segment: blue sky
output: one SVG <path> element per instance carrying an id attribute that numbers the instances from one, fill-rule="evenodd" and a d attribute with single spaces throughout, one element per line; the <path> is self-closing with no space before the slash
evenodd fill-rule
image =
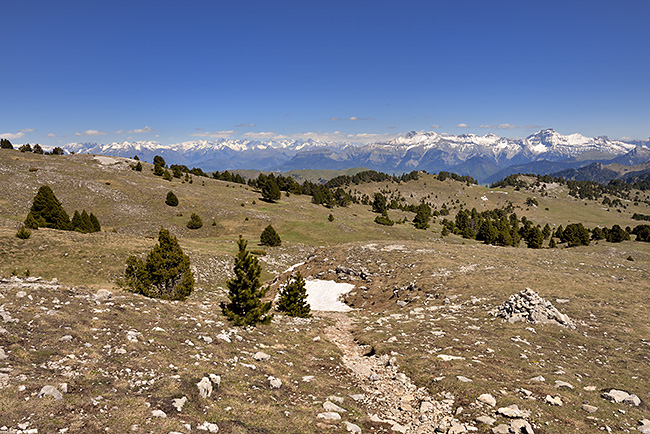
<path id="1" fill-rule="evenodd" d="M 164 144 L 222 137 L 245 138 L 274 138 L 291 137 L 372 141 L 413 130 L 485 134 L 489 132 L 519 138 L 543 128 L 553 128 L 564 134 L 577 132 L 590 136 L 650 138 L 650 1 L 629 1 L 407 1 L 162 1 L 42 1 L 20 0 L 0 4 L 3 27 L 0 43 L 0 135 L 15 142 L 60 145 L 75 141 L 99 142 L 153 140 Z"/>

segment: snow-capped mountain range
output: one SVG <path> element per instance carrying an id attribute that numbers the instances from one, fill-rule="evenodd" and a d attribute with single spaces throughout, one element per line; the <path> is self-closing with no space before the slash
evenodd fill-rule
<path id="1" fill-rule="evenodd" d="M 490 134 L 482 136 L 471 134 L 457 135 L 441 134 L 434 132 L 410 132 L 387 142 L 362 145 L 346 142 L 331 142 L 308 140 L 259 141 L 224 139 L 213 141 L 200 140 L 169 145 L 164 145 L 151 141 L 102 144 L 92 143 L 70 143 L 63 147 L 67 152 L 100 154 L 127 157 L 138 156 L 141 160 L 152 161 L 155 155 L 161 155 L 170 164 L 184 164 L 190 167 L 199 167 L 206 171 L 244 169 L 271 170 L 316 169 L 342 169 L 354 167 L 364 167 L 389 173 L 422 170 L 433 172 L 444 170 L 471 175 L 480 180 L 490 178 L 512 166 L 519 167 L 539 163 L 567 163 L 558 170 L 570 167 L 581 167 L 594 161 L 610 160 L 629 153 L 633 156 L 648 154 L 635 152 L 637 146 L 645 148 L 650 147 L 650 140 L 628 143 L 603 137 L 590 138 L 578 134 L 562 135 L 551 129 L 544 129 L 523 139 L 512 139 Z"/>

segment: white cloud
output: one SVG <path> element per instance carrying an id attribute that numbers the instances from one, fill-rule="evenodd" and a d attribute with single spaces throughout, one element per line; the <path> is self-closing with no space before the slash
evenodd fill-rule
<path id="1" fill-rule="evenodd" d="M 374 118 L 368 117 L 369 118 L 365 118 L 353 116 L 351 117 L 349 117 L 348 120 L 353 121 L 359 121 L 374 120 Z"/>
<path id="2" fill-rule="evenodd" d="M 256 125 L 253 123 L 241 123 L 233 126 L 236 128 L 244 128 L 253 127 Z"/>
<path id="3" fill-rule="evenodd" d="M 456 125 L 456 127 L 461 128 L 468 128 L 469 126 L 467 124 L 463 123 L 458 123 L 460 124 Z"/>
<path id="4" fill-rule="evenodd" d="M 152 132 L 153 130 L 151 127 L 147 126 L 143 127 L 145 128 L 130 130 L 132 131 L 127 131 L 130 133 L 145 133 Z"/>
<path id="5" fill-rule="evenodd" d="M 494 125 L 480 125 L 479 128 L 488 129 L 505 129 L 509 130 L 520 129 L 532 129 L 539 128 L 539 126 L 535 125 L 527 125 L 519 126 L 506 123 L 502 123 L 504 124 Z"/>
<path id="6" fill-rule="evenodd" d="M 23 131 L 16 133 L 0 133 L 0 138 L 11 140 L 22 138 L 25 135 Z"/>
<path id="7" fill-rule="evenodd" d="M 23 130 L 19 130 L 19 132 L 34 132 L 37 130 L 35 129 L 21 129 Z"/>
<path id="8" fill-rule="evenodd" d="M 209 131 L 194 133 L 190 134 L 190 136 L 207 138 L 227 138 L 234 134 L 236 132 L 232 130 L 227 130 L 229 131 L 225 131 L 209 132 Z"/>
<path id="9" fill-rule="evenodd" d="M 435 129 L 441 128 L 441 126 L 436 124 L 433 125 L 432 124 L 430 128 Z"/>
<path id="10" fill-rule="evenodd" d="M 275 139 L 279 137 L 287 138 L 285 137 L 287 136 L 281 136 L 274 132 L 250 132 L 242 134 L 242 137 L 248 138 L 263 139 Z"/>
<path id="11" fill-rule="evenodd" d="M 48 135 L 47 133 L 47 137 L 52 138 L 56 137 L 57 136 L 53 133 L 49 133 Z"/>
<path id="12" fill-rule="evenodd" d="M 93 129 L 90 129 L 83 132 L 77 132 L 76 131 L 75 136 L 97 136 L 106 135 L 106 133 L 105 132 L 101 132 L 97 130 Z"/>
<path id="13" fill-rule="evenodd" d="M 331 121 L 337 121 L 341 120 L 340 118 L 336 117 L 332 117 L 328 119 Z"/>

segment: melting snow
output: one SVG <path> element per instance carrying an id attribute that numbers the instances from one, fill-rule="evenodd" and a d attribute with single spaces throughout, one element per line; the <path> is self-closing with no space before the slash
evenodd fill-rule
<path id="1" fill-rule="evenodd" d="M 333 281 L 323 280 L 308 280 L 305 285 L 307 293 L 307 300 L 312 310 L 319 311 L 332 311 L 345 312 L 353 310 L 340 300 L 340 296 L 349 292 L 354 288 L 354 285 L 347 283 L 338 283 Z"/>

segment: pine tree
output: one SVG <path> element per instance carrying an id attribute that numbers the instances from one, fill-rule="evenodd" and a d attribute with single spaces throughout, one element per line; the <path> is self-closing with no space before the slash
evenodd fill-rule
<path id="1" fill-rule="evenodd" d="M 0 149 L 14 149 L 12 144 L 11 143 L 8 139 L 3 138 L 1 139 L 0 140 Z"/>
<path id="2" fill-rule="evenodd" d="M 15 236 L 21 239 L 28 239 L 31 235 L 31 231 L 24 225 L 20 227 Z"/>
<path id="3" fill-rule="evenodd" d="M 198 229 L 202 227 L 203 225 L 202 220 L 198 214 L 192 213 L 190 219 L 187 224 L 187 228 L 192 229 Z"/>
<path id="4" fill-rule="evenodd" d="M 261 189 L 263 200 L 270 202 L 274 202 L 280 199 L 281 196 L 279 188 L 277 184 L 274 179 L 269 176 L 265 181 Z"/>
<path id="5" fill-rule="evenodd" d="M 238 244 L 239 252 L 235 258 L 234 277 L 227 282 L 229 302 L 227 305 L 223 301 L 220 306 L 224 315 L 234 322 L 238 326 L 253 326 L 259 323 L 269 324 L 273 315 L 268 313 L 271 308 L 272 302 L 262 303 L 261 299 L 266 295 L 268 287 L 262 288 L 260 282 L 261 268 L 257 259 L 246 248 L 248 242 L 240 236 Z"/>
<path id="6" fill-rule="evenodd" d="M 78 211 L 79 210 L 75 210 L 72 218 L 71 221 L 72 230 L 81 232 L 80 227 L 82 226 L 82 222 L 81 215 Z"/>
<path id="7" fill-rule="evenodd" d="M 278 311 L 285 312 L 288 316 L 307 318 L 311 317 L 311 310 L 310 306 L 307 302 L 307 296 L 304 278 L 299 271 L 295 274 L 290 276 L 285 286 L 280 289 L 277 307 Z"/>
<path id="8" fill-rule="evenodd" d="M 153 174 L 156 176 L 162 176 L 164 173 L 164 171 L 161 165 L 157 164 L 154 165 Z"/>
<path id="9" fill-rule="evenodd" d="M 142 166 L 141 162 L 139 160 L 135 167 L 135 171 L 141 172 L 143 167 Z"/>
<path id="10" fill-rule="evenodd" d="M 171 191 L 170 190 L 167 194 L 165 202 L 168 206 L 176 207 L 177 206 L 179 202 L 177 196 Z"/>
<path id="11" fill-rule="evenodd" d="M 426 203 L 422 202 L 418 207 L 416 215 L 414 218 L 413 222 L 416 228 L 426 230 L 429 226 L 429 222 L 431 215 L 431 211 L 430 207 Z"/>
<path id="12" fill-rule="evenodd" d="M 45 185 L 40 187 L 34 199 L 30 212 L 33 218 L 38 222 L 38 226 L 62 230 L 70 230 L 71 228 L 69 217 L 49 186 Z"/>
<path id="13" fill-rule="evenodd" d="M 99 221 L 97 217 L 91 212 L 89 217 L 93 228 L 92 232 L 100 232 L 101 230 L 101 226 Z"/>
<path id="14" fill-rule="evenodd" d="M 279 236 L 275 230 L 272 225 L 268 225 L 261 234 L 260 238 L 260 242 L 262 245 L 266 245 L 271 247 L 275 247 L 281 245 L 281 240 Z"/>
<path id="15" fill-rule="evenodd" d="M 172 181 L 173 179 L 173 177 L 171 173 L 166 169 L 164 169 L 162 176 L 162 178 L 168 181 Z"/>
<path id="16" fill-rule="evenodd" d="M 333 214 L 330 213 L 328 217 L 328 221 L 331 222 L 335 221 L 334 220 L 334 218 Z"/>
<path id="17" fill-rule="evenodd" d="M 374 196 L 372 206 L 372 210 L 373 212 L 383 214 L 386 210 L 387 212 L 387 201 L 384 195 L 380 193 L 375 193 Z"/>
<path id="18" fill-rule="evenodd" d="M 24 226 L 29 229 L 38 229 L 39 226 L 38 223 L 31 212 L 29 212 L 24 222 Z"/>
<path id="19" fill-rule="evenodd" d="M 158 239 L 159 243 L 149 252 L 145 261 L 132 256 L 128 258 L 123 283 L 125 287 L 133 292 L 154 298 L 159 298 L 171 300 L 184 300 L 191 294 L 194 284 L 194 278 L 190 266 L 190 258 L 184 254 L 177 240 L 168 230 L 161 228 Z"/>
<path id="20" fill-rule="evenodd" d="M 94 229 L 92 221 L 91 222 L 90 217 L 88 214 L 85 209 L 82 210 L 81 219 L 82 223 L 81 228 L 81 232 L 86 233 L 90 233 L 94 232 Z"/>
<path id="21" fill-rule="evenodd" d="M 541 230 L 537 226 L 533 226 L 527 231 L 526 242 L 528 248 L 538 249 L 542 248 L 544 237 Z"/>
<path id="22" fill-rule="evenodd" d="M 166 163 L 163 157 L 158 155 L 156 155 L 155 157 L 154 155 L 153 161 L 154 165 L 158 165 L 162 167 L 166 167 Z"/>
<path id="23" fill-rule="evenodd" d="M 38 154 L 42 154 L 44 153 L 42 148 L 39 144 L 35 144 L 33 148 L 33 153 Z"/>

